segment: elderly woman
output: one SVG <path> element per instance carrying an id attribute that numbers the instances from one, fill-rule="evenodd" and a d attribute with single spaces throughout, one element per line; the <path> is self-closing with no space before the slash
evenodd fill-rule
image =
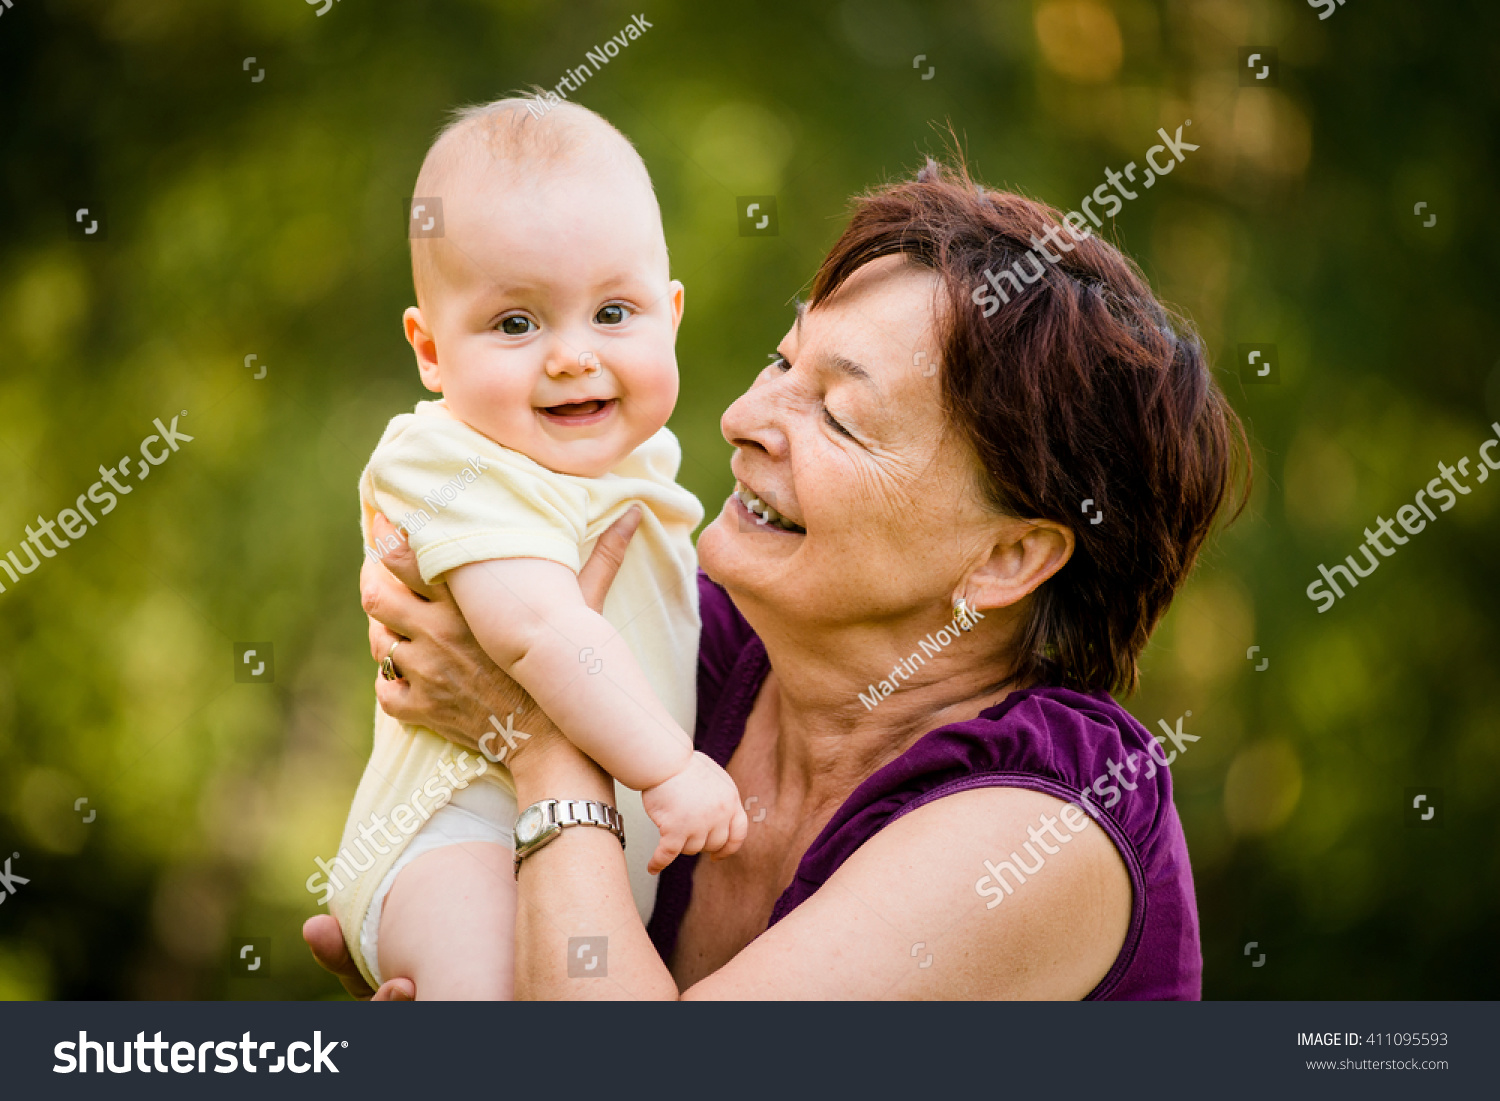
<path id="1" fill-rule="evenodd" d="M 565 829 L 519 869 L 516 994 L 531 999 L 1197 998 L 1202 966 L 1191 869 L 1167 770 L 1177 748 L 1149 733 L 1109 695 L 1134 690 L 1139 656 L 1228 496 L 1245 440 L 1194 339 L 1174 324 L 1132 264 L 1099 238 L 1059 230 L 1058 213 L 1037 202 L 976 187 L 964 172 L 929 163 L 915 178 L 862 197 L 770 364 L 721 418 L 738 487 L 698 540 L 702 621 L 696 743 L 737 781 L 753 823 L 739 855 L 717 862 L 682 856 L 663 873 L 649 930 L 636 916 L 619 842 L 603 829 Z M 482 654 L 443 588 L 424 586 L 410 561 L 393 554 L 362 578 L 376 656 L 401 637 L 404 681 L 376 683 L 385 710 L 471 747 L 487 716 L 515 710 L 521 694 Z M 612 800 L 612 780 L 535 712 L 529 738 L 509 760 L 522 807 L 549 799 Z M 354 987 L 335 922 L 323 915 L 305 930 L 317 957 Z M 603 538 L 582 579 L 599 602 L 629 532 L 619 527 Z M 600 978 L 569 977 L 569 938 L 608 938 Z M 395 979 L 380 996 L 411 996 L 410 981 Z"/>

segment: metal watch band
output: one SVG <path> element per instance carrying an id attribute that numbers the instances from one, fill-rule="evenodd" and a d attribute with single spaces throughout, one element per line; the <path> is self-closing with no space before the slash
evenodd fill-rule
<path id="1" fill-rule="evenodd" d="M 588 800 L 555 800 L 551 809 L 553 819 L 559 826 L 580 825 L 591 825 L 607 829 L 618 837 L 623 848 L 625 844 L 623 820 L 616 808 L 600 802 Z"/>
<path id="2" fill-rule="evenodd" d="M 587 825 L 607 830 L 615 835 L 624 849 L 626 842 L 623 820 L 616 808 L 607 804 L 591 800 L 547 799 L 534 804 L 521 813 L 517 822 L 535 810 L 544 817 L 543 833 L 534 842 L 527 844 L 517 839 L 514 868 L 517 877 L 522 863 L 526 857 L 556 838 L 566 826 Z"/>

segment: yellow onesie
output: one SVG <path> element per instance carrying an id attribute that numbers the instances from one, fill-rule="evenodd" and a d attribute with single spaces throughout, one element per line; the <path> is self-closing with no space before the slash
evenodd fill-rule
<path id="1" fill-rule="evenodd" d="M 460 565 L 501 558 L 543 558 L 579 570 L 600 534 L 634 502 L 643 505 L 642 521 L 604 604 L 604 616 L 626 641 L 662 703 L 686 731 L 694 730 L 699 621 L 693 532 L 704 516 L 699 500 L 675 482 L 682 456 L 676 437 L 664 427 L 603 477 L 586 478 L 556 473 L 497 443 L 453 417 L 442 401 L 423 402 L 390 422 L 361 477 L 362 525 L 367 556 L 385 553 L 372 539 L 371 518 L 377 511 L 406 532 L 424 580 L 431 581 Z M 374 942 L 359 935 L 382 884 L 413 837 L 420 833 L 433 813 L 454 799 L 469 811 L 499 819 L 514 813 L 514 788 L 508 769 L 459 749 L 430 730 L 396 721 L 376 708 L 373 751 L 352 803 L 339 855 L 329 866 L 330 904 L 365 979 L 378 981 L 378 965 L 361 950 Z M 656 882 L 644 869 L 659 839 L 637 792 L 616 784 L 616 803 L 625 821 L 631 889 L 644 922 L 654 902 Z M 525 716 L 497 716 L 487 747 L 493 757 L 518 738 L 502 731 L 525 731 Z M 493 822 L 506 836 L 515 824 L 512 820 Z"/>

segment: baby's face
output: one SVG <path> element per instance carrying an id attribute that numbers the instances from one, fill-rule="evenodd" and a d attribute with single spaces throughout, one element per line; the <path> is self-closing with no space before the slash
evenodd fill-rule
<path id="1" fill-rule="evenodd" d="M 453 181 L 444 196 L 445 238 L 435 241 L 438 270 L 422 307 L 407 310 L 406 327 L 426 386 L 441 391 L 452 414 L 492 439 L 557 472 L 587 477 L 602 475 L 666 424 L 679 392 L 674 340 L 683 304 L 682 284 L 669 280 L 665 245 L 655 201 L 645 181 L 626 171 L 595 167 L 542 174 L 523 185 L 474 172 Z"/>

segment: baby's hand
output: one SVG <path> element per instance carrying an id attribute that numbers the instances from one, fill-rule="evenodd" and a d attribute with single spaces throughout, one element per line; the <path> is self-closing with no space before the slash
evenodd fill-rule
<path id="1" fill-rule="evenodd" d="M 660 842 L 648 865 L 648 871 L 654 875 L 670 864 L 679 853 L 694 854 L 704 850 L 722 857 L 731 855 L 739 849 L 748 832 L 748 819 L 741 806 L 737 786 L 722 768 L 700 752 L 694 752 L 688 763 L 680 772 L 659 784 L 642 792 L 645 809 L 662 834 Z"/>

